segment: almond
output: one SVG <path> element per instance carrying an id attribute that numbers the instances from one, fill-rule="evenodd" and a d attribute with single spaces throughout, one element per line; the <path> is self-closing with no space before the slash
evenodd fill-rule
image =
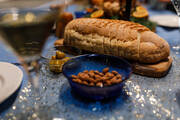
<path id="1" fill-rule="evenodd" d="M 104 74 L 108 72 L 109 70 L 108 66 L 107 68 L 104 68 L 103 71 Z"/>
<path id="2" fill-rule="evenodd" d="M 79 78 L 75 75 L 70 76 L 74 79 L 75 79 Z"/>
<path id="3" fill-rule="evenodd" d="M 110 79 L 111 78 L 105 76 L 101 78 L 103 79 L 101 80 L 105 81 Z"/>
<path id="4" fill-rule="evenodd" d="M 89 73 L 94 73 L 94 70 L 90 70 Z"/>
<path id="5" fill-rule="evenodd" d="M 83 73 L 88 73 L 88 70 L 84 70 Z"/>
<path id="6" fill-rule="evenodd" d="M 81 76 L 82 72 L 79 72 L 81 73 L 78 73 L 77 77 L 78 75 L 78 77 Z"/>
<path id="7" fill-rule="evenodd" d="M 84 80 L 88 81 L 90 77 L 89 76 L 88 74 L 84 74 L 83 78 L 84 76 Z"/>
<path id="8" fill-rule="evenodd" d="M 91 78 L 94 78 L 94 74 L 95 76 L 94 72 L 90 72 L 88 73 Z"/>
<path id="9" fill-rule="evenodd" d="M 73 82 L 76 82 L 82 84 L 82 81 L 79 79 L 72 79 Z"/>
<path id="10" fill-rule="evenodd" d="M 123 82 L 122 81 L 122 79 L 117 79 L 117 83 Z"/>
<path id="11" fill-rule="evenodd" d="M 117 82 L 117 77 L 116 76 L 114 77 L 110 80 L 112 84 L 116 84 Z"/>
<path id="12" fill-rule="evenodd" d="M 73 82 L 77 82 L 77 79 L 72 79 Z"/>
<path id="13" fill-rule="evenodd" d="M 115 77 L 114 76 L 114 74 L 113 74 L 109 72 L 108 72 L 104 75 L 111 78 Z"/>
<path id="14" fill-rule="evenodd" d="M 122 76 L 119 74 L 116 75 L 117 79 L 122 79 Z"/>
<path id="15" fill-rule="evenodd" d="M 94 86 L 96 85 L 92 82 L 88 85 L 90 86 Z"/>
<path id="16" fill-rule="evenodd" d="M 95 75 L 95 79 L 100 78 L 102 77 L 99 75 Z"/>
<path id="17" fill-rule="evenodd" d="M 89 76 L 88 80 L 89 82 L 93 82 L 96 83 L 95 79 L 94 78 L 90 78 Z"/>
<path id="18" fill-rule="evenodd" d="M 89 76 L 87 75 L 89 74 L 81 73 L 79 74 L 78 75 L 79 79 L 83 80 L 87 80 Z"/>
<path id="19" fill-rule="evenodd" d="M 88 85 L 88 82 L 86 81 L 82 81 L 83 84 Z"/>
<path id="20" fill-rule="evenodd" d="M 96 86 L 101 87 L 103 87 L 103 83 L 102 82 L 98 82 L 97 84 L 96 82 Z"/>
<path id="21" fill-rule="evenodd" d="M 99 78 L 95 78 L 95 82 L 99 82 L 103 80 L 102 79 L 100 76 Z"/>
<path id="22" fill-rule="evenodd" d="M 101 76 L 102 78 L 104 75 L 104 74 L 96 70 L 95 72 L 94 70 L 94 73 Z"/>
<path id="23" fill-rule="evenodd" d="M 113 74 L 116 75 L 119 73 L 116 71 L 112 71 Z"/>
<path id="24" fill-rule="evenodd" d="M 112 84 L 110 80 L 106 81 L 106 83 L 108 86 Z"/>

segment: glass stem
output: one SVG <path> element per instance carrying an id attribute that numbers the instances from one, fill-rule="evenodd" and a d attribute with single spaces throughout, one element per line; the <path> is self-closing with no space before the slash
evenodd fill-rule
<path id="1" fill-rule="evenodd" d="M 36 100 L 38 98 L 40 94 L 39 93 L 39 76 L 40 66 L 40 62 L 38 61 L 32 61 L 30 64 L 29 70 L 30 74 L 30 81 L 32 85 L 32 87 Z"/>
<path id="2" fill-rule="evenodd" d="M 30 65 L 29 69 L 28 67 L 30 74 L 31 72 L 30 77 L 31 78 L 30 81 L 31 83 L 35 89 L 38 89 L 39 87 L 38 88 L 39 84 L 39 74 L 40 66 L 38 61 L 31 61 L 33 62 L 29 63 Z"/>
<path id="3" fill-rule="evenodd" d="M 40 60 L 26 61 L 25 62 L 23 58 L 22 60 L 20 56 L 19 59 L 20 60 L 22 64 L 21 64 L 25 70 L 28 76 L 28 81 L 30 82 L 31 86 L 31 92 L 32 90 L 31 94 L 33 95 L 34 101 L 35 101 L 32 109 L 34 114 L 36 114 L 36 118 L 33 120 L 39 120 L 38 117 L 39 119 L 39 114 L 38 116 L 39 111 L 39 107 L 40 107 L 38 102 L 40 98 L 39 82 L 39 77 L 40 69 L 41 65 Z"/>

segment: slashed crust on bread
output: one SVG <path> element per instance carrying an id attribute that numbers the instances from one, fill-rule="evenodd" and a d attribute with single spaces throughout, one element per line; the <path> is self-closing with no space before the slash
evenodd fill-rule
<path id="1" fill-rule="evenodd" d="M 72 21 L 66 26 L 65 31 L 65 38 L 64 43 L 82 49 L 94 52 L 103 54 L 107 54 L 124 57 L 125 58 L 130 60 L 137 61 L 143 63 L 155 63 L 160 61 L 168 57 L 170 53 L 170 51 L 168 43 L 156 34 L 152 32 L 147 28 L 139 24 L 131 22 L 119 20 L 96 19 L 89 18 L 80 18 L 82 19 L 77 19 Z"/>

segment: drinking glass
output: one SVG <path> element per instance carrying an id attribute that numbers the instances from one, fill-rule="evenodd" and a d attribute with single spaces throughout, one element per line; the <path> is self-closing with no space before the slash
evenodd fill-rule
<path id="1" fill-rule="evenodd" d="M 171 0 L 172 3 L 177 13 L 178 17 L 179 17 L 179 30 L 180 30 L 180 0 Z M 174 45 L 174 46 L 172 46 L 172 49 L 175 51 L 176 51 L 175 53 L 177 54 L 179 54 L 179 50 L 180 50 L 180 44 Z M 180 36 L 179 36 L 179 39 L 180 39 Z M 180 31 L 179 32 L 180 32 Z"/>
<path id="2" fill-rule="evenodd" d="M 58 7 L 55 9 L 49 9 L 49 7 L 40 7 L 41 5 L 44 6 L 47 2 L 47 4 L 52 3 L 56 3 L 57 5 L 58 1 L 58 0 L 8 0 L 0 0 L 0 34 L 2 37 L 5 44 L 11 48 L 14 53 L 20 58 L 21 63 L 27 71 L 29 78 L 29 80 L 32 86 L 32 93 L 35 97 L 40 95 L 39 94 L 39 88 L 38 84 L 39 76 L 39 72 L 40 63 L 39 65 L 40 55 L 42 50 L 45 42 L 48 37 L 53 26 L 55 22 L 57 15 L 60 14 L 61 10 L 62 10 L 63 6 L 61 6 L 62 8 Z M 38 104 L 34 104 L 33 109 L 35 109 L 35 111 L 38 111 L 39 106 Z M 63 3 L 64 1 L 59 0 L 59 1 Z M 33 76 L 32 74 L 33 71 Z"/>

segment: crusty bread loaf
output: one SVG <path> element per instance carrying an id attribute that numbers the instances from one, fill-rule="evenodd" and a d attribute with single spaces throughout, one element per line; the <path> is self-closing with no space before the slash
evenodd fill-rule
<path id="1" fill-rule="evenodd" d="M 170 53 L 170 49 L 168 43 L 156 34 L 152 32 L 147 28 L 139 24 L 131 22 L 119 20 L 96 19 L 89 18 L 80 18 L 82 19 L 77 19 L 72 21 L 66 26 L 64 36 L 64 44 L 70 45 L 81 49 L 85 50 L 102 54 L 108 54 L 116 56 L 120 56 L 130 60 L 137 61 L 141 63 L 155 63 L 160 61 L 168 57 Z"/>

